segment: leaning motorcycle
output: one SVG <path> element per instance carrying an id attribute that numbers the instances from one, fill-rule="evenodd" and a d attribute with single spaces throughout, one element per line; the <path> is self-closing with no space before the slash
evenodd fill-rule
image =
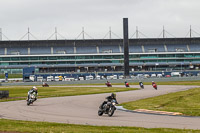
<path id="1" fill-rule="evenodd" d="M 125 83 L 125 87 L 130 87 L 129 84 L 130 83 Z"/>
<path id="2" fill-rule="evenodd" d="M 107 115 L 111 117 L 114 113 L 116 109 L 115 104 L 116 106 L 116 100 L 113 99 L 111 102 L 108 102 L 102 106 L 104 107 L 102 109 L 100 105 L 98 112 L 98 115 L 101 116 L 104 114 L 109 114 Z"/>
<path id="3" fill-rule="evenodd" d="M 31 94 L 29 94 L 29 97 L 27 101 L 27 105 L 29 106 L 30 104 L 34 104 L 33 103 L 36 99 L 36 93 L 34 92 Z"/>
<path id="4" fill-rule="evenodd" d="M 157 90 L 157 85 L 155 84 L 153 84 L 153 88 Z"/>
<path id="5" fill-rule="evenodd" d="M 108 87 L 112 87 L 112 84 L 109 82 L 104 84 Z"/>
<path id="6" fill-rule="evenodd" d="M 143 83 L 140 83 L 140 88 L 143 89 L 144 89 L 144 87 Z"/>
<path id="7" fill-rule="evenodd" d="M 44 83 L 43 82 L 42 87 L 48 87 L 50 86 L 46 83 Z"/>

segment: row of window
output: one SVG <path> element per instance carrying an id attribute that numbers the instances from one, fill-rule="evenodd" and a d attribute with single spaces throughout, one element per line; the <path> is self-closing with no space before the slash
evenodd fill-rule
<path id="1" fill-rule="evenodd" d="M 97 56 L 48 56 L 32 57 L 0 57 L 0 61 L 17 61 L 32 60 L 68 60 L 83 59 L 120 59 L 124 57 L 120 55 L 110 55 L 112 56 L 108 55 L 99 55 Z"/>
<path id="2" fill-rule="evenodd" d="M 90 59 L 123 59 L 123 55 L 86 55 L 88 56 L 84 55 L 86 56 L 46 56 L 24 57 L 0 57 L 0 61 L 21 61 L 42 60 L 40 61 L 45 60 L 73 60 Z M 136 54 L 138 55 L 130 55 L 129 58 L 131 59 L 135 58 L 135 59 L 139 58 L 137 59 L 154 58 L 152 59 L 157 58 L 200 58 L 200 54 L 154 54 L 156 55 L 148 54 L 142 55 Z"/>
<path id="3" fill-rule="evenodd" d="M 121 60 L 106 60 L 104 61 L 67 61 L 57 62 L 59 61 L 51 62 L 53 61 L 47 62 L 1 62 L 0 65 L 43 65 L 41 64 L 46 65 L 63 64 L 78 64 L 76 65 L 81 64 L 93 64 L 110 63 L 122 63 L 125 61 Z M 189 62 L 200 62 L 200 59 L 171 59 L 167 60 L 130 60 L 130 63 L 150 63 L 161 62 L 165 63 L 174 62 L 182 62 L 180 63 Z"/>

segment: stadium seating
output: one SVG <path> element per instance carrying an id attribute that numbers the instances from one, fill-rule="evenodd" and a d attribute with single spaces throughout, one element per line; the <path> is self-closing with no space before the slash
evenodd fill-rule
<path id="1" fill-rule="evenodd" d="M 86 46 L 80 47 L 82 46 L 76 46 L 76 53 L 79 54 L 84 54 L 93 53 L 97 53 L 97 49 L 96 46 Z"/>
<path id="2" fill-rule="evenodd" d="M 62 46 L 44 47 L 45 46 L 37 47 L 30 47 L 30 53 L 31 55 L 42 54 L 52 54 L 52 50 L 53 50 L 53 54 L 86 54 L 91 53 L 89 54 L 98 53 L 118 53 L 123 52 L 123 45 L 114 45 L 110 44 L 106 45 L 105 44 L 101 45 L 102 44 L 98 44 L 96 45 L 82 45 L 84 46 L 79 45 L 75 46 L 75 49 L 73 45 L 69 46 Z M 164 45 L 162 44 L 134 44 L 130 44 L 129 47 L 129 52 L 132 53 L 143 53 L 143 51 L 146 53 L 155 52 L 199 52 L 200 50 L 200 44 L 188 44 L 188 48 L 186 44 L 166 44 L 167 50 L 168 51 L 165 51 Z M 28 55 L 29 53 L 29 47 L 7 47 L 7 55 Z M 0 50 L 0 55 L 4 55 L 5 53 L 5 47 L 1 47 Z"/>
<path id="3" fill-rule="evenodd" d="M 5 48 L 0 48 L 0 55 L 4 55 Z"/>
<path id="4" fill-rule="evenodd" d="M 51 47 L 30 47 L 30 53 L 31 55 L 42 54 L 51 54 Z"/>
<path id="5" fill-rule="evenodd" d="M 28 53 L 28 48 L 26 47 L 20 47 L 22 48 L 18 47 L 17 48 L 11 47 L 13 48 L 8 47 L 10 48 L 7 48 L 7 55 L 27 55 Z"/>
<path id="6" fill-rule="evenodd" d="M 188 52 L 187 45 L 185 44 L 169 44 L 171 45 L 167 44 L 166 45 L 168 52 Z"/>
<path id="7" fill-rule="evenodd" d="M 74 52 L 74 47 L 73 46 L 69 47 L 71 46 L 61 46 L 57 47 L 53 47 L 53 53 L 56 54 L 73 54 Z"/>
<path id="8" fill-rule="evenodd" d="M 154 52 L 152 51 L 157 52 L 165 52 L 164 45 L 162 44 L 145 44 L 143 45 L 144 47 L 145 53 Z"/>
<path id="9" fill-rule="evenodd" d="M 140 45 L 129 45 L 129 52 L 132 53 L 143 53 L 142 48 L 142 46 Z"/>
<path id="10" fill-rule="evenodd" d="M 98 46 L 99 48 L 99 53 L 120 53 L 119 45 L 100 45 Z"/>
<path id="11" fill-rule="evenodd" d="M 189 45 L 190 51 L 191 52 L 199 52 L 200 50 L 200 44 L 191 44 Z"/>

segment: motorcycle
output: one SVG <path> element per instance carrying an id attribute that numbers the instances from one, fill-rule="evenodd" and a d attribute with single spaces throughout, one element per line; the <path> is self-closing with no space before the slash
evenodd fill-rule
<path id="1" fill-rule="evenodd" d="M 50 86 L 46 83 L 44 83 L 43 82 L 42 87 L 48 87 Z"/>
<path id="2" fill-rule="evenodd" d="M 106 87 L 112 87 L 112 84 L 109 82 L 108 82 L 104 84 L 108 86 Z"/>
<path id="3" fill-rule="evenodd" d="M 29 94 L 29 97 L 27 101 L 27 102 L 28 107 L 31 103 L 32 105 L 35 100 L 36 102 L 36 93 L 34 92 L 31 94 Z"/>
<path id="4" fill-rule="evenodd" d="M 144 87 L 143 83 L 141 83 L 139 84 L 141 89 L 144 89 Z"/>
<path id="5" fill-rule="evenodd" d="M 130 87 L 129 84 L 130 83 L 125 83 L 125 87 Z"/>
<path id="6" fill-rule="evenodd" d="M 108 114 L 109 117 L 111 117 L 114 113 L 116 109 L 115 104 L 116 106 L 116 100 L 113 99 L 111 102 L 108 102 L 102 106 L 104 107 L 102 109 L 100 105 L 98 112 L 98 115 L 101 116 L 104 114 Z"/>
<path id="7" fill-rule="evenodd" d="M 153 84 L 153 88 L 157 90 L 157 85 L 155 84 Z"/>

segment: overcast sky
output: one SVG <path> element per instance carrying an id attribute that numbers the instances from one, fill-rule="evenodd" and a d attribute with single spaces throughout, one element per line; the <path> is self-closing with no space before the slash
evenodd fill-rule
<path id="1" fill-rule="evenodd" d="M 30 30 L 30 33 L 34 35 L 37 39 L 48 39 L 55 31 L 55 27 L 57 27 L 57 32 L 67 39 L 76 39 L 81 32 L 83 26 L 86 33 L 93 38 L 97 39 L 102 38 L 109 32 L 109 27 L 111 27 L 111 31 L 117 35 L 112 34 L 112 38 L 118 38 L 117 36 L 123 37 L 123 18 L 128 18 L 129 22 L 129 37 L 132 37 L 136 30 L 136 26 L 138 26 L 139 31 L 146 36 L 139 34 L 140 38 L 146 37 L 158 38 L 164 26 L 167 32 L 177 37 L 185 37 L 189 31 L 190 24 L 192 25 L 192 29 L 198 33 L 200 33 L 200 0 L 0 0 L 0 27 L 2 30 L 3 34 L 11 40 L 18 40 L 24 36 L 27 32 L 29 26 Z M 200 35 L 193 32 L 193 36 L 198 37 Z M 86 34 L 85 38 L 91 39 Z M 173 36 L 166 34 L 168 38 Z M 60 36 L 57 37 L 60 39 L 65 39 Z M 7 40 L 6 39 L 3 35 L 3 40 Z M 81 39 L 82 35 L 78 38 Z M 26 37 L 23 39 L 27 39 L 27 35 Z M 50 39 L 54 39 L 54 36 Z M 109 36 L 105 37 L 109 39 Z M 31 37 L 29 38 L 33 39 L 35 38 Z"/>

